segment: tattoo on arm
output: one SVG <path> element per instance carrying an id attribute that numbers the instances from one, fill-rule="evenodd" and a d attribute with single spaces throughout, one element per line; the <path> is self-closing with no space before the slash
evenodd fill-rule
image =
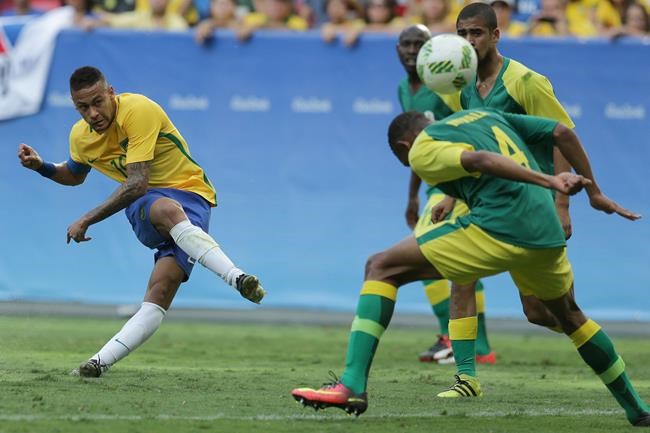
<path id="1" fill-rule="evenodd" d="M 89 225 L 99 222 L 127 207 L 133 202 L 146 193 L 148 185 L 150 169 L 149 161 L 127 164 L 127 178 L 104 202 L 94 209 L 88 212 L 85 216 Z"/>

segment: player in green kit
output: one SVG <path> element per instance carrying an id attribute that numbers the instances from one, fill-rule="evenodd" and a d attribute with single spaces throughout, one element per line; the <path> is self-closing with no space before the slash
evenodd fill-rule
<path id="1" fill-rule="evenodd" d="M 625 365 L 609 338 L 593 320 L 587 318 L 577 305 L 573 293 L 573 273 L 567 258 L 565 237 L 549 188 L 567 194 L 574 194 L 586 188 L 592 208 L 634 220 L 640 216 L 622 208 L 602 193 L 595 179 L 587 156 L 578 138 L 570 128 L 550 119 L 502 113 L 488 109 L 462 111 L 433 124 L 422 113 L 410 112 L 397 116 L 390 125 L 388 136 L 392 151 L 403 164 L 409 166 L 427 184 L 438 186 L 445 194 L 464 201 L 472 212 L 448 221 L 423 236 L 410 236 L 388 249 L 369 258 L 355 318 L 352 325 L 344 373 L 339 381 L 319 389 L 299 388 L 291 392 L 298 402 L 318 408 L 337 407 L 358 415 L 367 409 L 367 379 L 376 348 L 392 316 L 398 287 L 414 281 L 443 278 L 463 284 L 508 271 L 521 293 L 538 297 L 558 320 L 564 333 L 572 340 L 582 358 L 597 374 L 624 410 L 630 424 L 650 427 L 650 410 L 634 389 L 625 370 Z M 565 173 L 550 175 L 541 172 L 529 148 L 548 148 L 556 146 L 579 174 Z M 458 335 L 476 333 L 477 322 L 474 311 L 459 311 L 451 325 L 456 326 Z M 460 386 L 457 391 L 477 396 L 482 394 L 479 381 L 472 370 L 460 370 L 458 380 Z M 452 302 L 456 301 L 456 292 L 452 292 Z"/>
<path id="2" fill-rule="evenodd" d="M 573 129 L 574 124 L 558 100 L 548 79 L 514 60 L 502 56 L 497 50 L 500 34 L 494 10 L 489 5 L 481 3 L 473 3 L 462 9 L 457 20 L 457 33 L 468 40 L 476 50 L 478 59 L 477 81 L 462 90 L 460 98 L 463 109 L 489 107 L 510 113 L 536 115 L 556 120 Z M 521 300 L 525 315 L 530 322 L 561 332 L 559 324 L 554 316 L 536 297 L 520 293 Z M 530 149 L 541 171 L 547 174 L 566 172 L 571 170 L 571 166 L 556 149 L 535 147 Z M 571 226 L 568 196 L 557 192 L 555 196 L 555 206 L 567 239 L 571 236 Z M 454 358 L 457 364 L 474 363 L 474 354 L 464 353 L 461 359 Z M 482 334 L 480 330 L 476 336 L 466 335 L 459 337 L 464 340 L 477 338 L 477 352 L 481 347 L 480 343 Z M 464 300 L 471 302 L 471 287 L 465 288 L 454 287 L 460 292 L 465 292 Z M 439 206 L 447 209 L 453 204 L 453 200 L 445 199 Z M 441 396 L 459 396 L 454 393 L 442 393 Z M 452 332 L 449 337 L 452 341 L 457 338 Z M 479 321 L 481 315 L 479 309 L 478 313 Z M 438 215 L 445 215 L 443 210 Z"/>
<path id="3" fill-rule="evenodd" d="M 425 25 L 414 25 L 406 28 L 400 33 L 397 46 L 398 57 L 407 74 L 398 86 L 398 97 L 403 111 L 417 111 L 423 113 L 432 120 L 441 119 L 460 110 L 460 94 L 440 95 L 428 89 L 421 81 L 416 70 L 417 55 L 422 45 L 431 38 L 431 33 Z M 419 355 L 420 361 L 450 364 L 454 362 L 448 330 L 449 314 L 450 281 L 442 280 L 429 280 L 423 282 L 427 298 L 439 323 L 440 333 L 435 343 Z M 431 209 L 443 200 L 444 194 L 435 187 L 427 187 L 427 202 L 422 214 L 418 216 L 419 208 L 419 191 L 422 181 L 412 172 L 409 187 L 409 197 L 406 215 L 407 223 L 416 235 L 429 229 L 433 224 L 431 220 Z M 476 285 L 476 298 L 480 315 L 476 358 L 477 362 L 494 363 L 496 358 L 488 342 L 484 314 L 484 296 L 482 283 Z M 454 207 L 454 214 L 462 214 L 469 211 L 463 202 L 457 202 Z"/>
<path id="4" fill-rule="evenodd" d="M 463 109 L 489 107 L 505 112 L 546 117 L 558 121 L 571 128 L 574 124 L 558 100 L 548 79 L 514 60 L 502 56 L 498 51 L 497 47 L 500 37 L 500 30 L 497 26 L 496 14 L 490 5 L 482 3 L 472 3 L 462 9 L 457 20 L 457 33 L 468 40 L 476 50 L 478 59 L 477 79 L 473 84 L 465 87 L 460 96 L 460 102 Z M 529 322 L 560 331 L 559 325 L 553 316 L 535 297 L 522 296 L 521 300 L 524 312 Z M 545 150 L 531 149 L 542 172 L 549 174 L 570 171 L 571 167 L 556 149 L 550 156 Z M 569 212 L 569 198 L 565 195 L 558 193 L 555 198 L 556 209 L 560 218 L 567 240 L 571 235 L 571 222 Z M 454 200 L 445 199 L 433 207 L 434 220 L 444 218 L 449 211 L 454 208 Z M 477 361 L 485 350 L 483 326 L 479 325 L 477 341 Z M 477 296 L 477 304 L 479 324 L 484 322 L 483 312 L 484 308 L 482 296 Z"/>

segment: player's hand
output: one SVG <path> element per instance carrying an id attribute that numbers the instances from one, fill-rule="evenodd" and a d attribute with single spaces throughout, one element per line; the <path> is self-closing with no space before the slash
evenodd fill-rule
<path id="1" fill-rule="evenodd" d="M 18 156 L 20 160 L 22 166 L 32 170 L 36 170 L 40 168 L 43 164 L 43 160 L 35 150 L 31 147 L 26 144 L 21 143 L 18 148 Z"/>
<path id="2" fill-rule="evenodd" d="M 550 176 L 549 180 L 551 188 L 568 195 L 574 195 L 581 191 L 584 188 L 592 184 L 591 180 L 579 175 L 567 172 L 565 172 L 554 176 Z"/>
<path id="3" fill-rule="evenodd" d="M 640 214 L 635 213 L 623 208 L 600 192 L 592 195 L 589 197 L 591 205 L 594 209 L 602 211 L 608 214 L 615 213 L 625 218 L 633 221 L 641 218 Z"/>
<path id="4" fill-rule="evenodd" d="M 432 207 L 431 212 L 431 220 L 433 223 L 437 223 L 445 219 L 449 213 L 453 210 L 456 201 L 453 197 L 445 196 L 445 198 L 434 206 Z"/>
<path id="5" fill-rule="evenodd" d="M 559 205 L 561 206 L 556 206 L 556 210 L 558 214 L 561 224 L 565 234 L 565 239 L 568 240 L 572 235 L 572 228 L 571 219 L 568 206 L 564 205 Z"/>
<path id="6" fill-rule="evenodd" d="M 86 236 L 86 232 L 88 228 L 88 225 L 83 218 L 78 220 L 68 227 L 67 232 L 67 243 L 69 244 L 72 239 L 77 243 L 84 242 L 91 240 L 91 238 Z"/>
<path id="7" fill-rule="evenodd" d="M 405 214 L 407 224 L 410 229 L 414 229 L 416 225 L 419 218 L 419 199 L 416 195 L 415 197 L 409 198 Z"/>

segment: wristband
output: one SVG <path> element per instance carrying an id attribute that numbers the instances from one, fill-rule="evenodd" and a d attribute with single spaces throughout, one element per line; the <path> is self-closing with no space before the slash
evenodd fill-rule
<path id="1" fill-rule="evenodd" d="M 41 167 L 36 170 L 40 175 L 44 177 L 51 178 L 56 172 L 56 168 L 55 164 L 48 162 L 44 161 Z"/>

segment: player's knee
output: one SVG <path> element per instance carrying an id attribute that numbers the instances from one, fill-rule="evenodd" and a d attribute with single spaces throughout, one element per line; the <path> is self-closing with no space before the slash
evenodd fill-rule
<path id="1" fill-rule="evenodd" d="M 551 313 L 546 311 L 542 312 L 538 310 L 533 310 L 524 308 L 524 313 L 529 323 L 545 327 L 554 327 L 558 325 L 556 318 Z"/>
<path id="2" fill-rule="evenodd" d="M 522 303 L 523 311 L 528 321 L 533 324 L 546 327 L 554 327 L 558 325 L 558 322 L 555 316 L 544 304 L 544 303 L 537 298 L 532 296 L 524 296 L 522 299 Z"/>
<path id="3" fill-rule="evenodd" d="M 168 232 L 173 226 L 186 219 L 188 219 L 181 205 L 175 200 L 168 198 L 160 198 L 152 204 L 149 214 L 150 220 L 159 231 Z"/>
<path id="4" fill-rule="evenodd" d="M 387 265 L 387 254 L 383 252 L 371 255 L 368 259 L 366 263 L 365 272 L 365 276 L 366 280 L 381 280 L 384 276 Z"/>

